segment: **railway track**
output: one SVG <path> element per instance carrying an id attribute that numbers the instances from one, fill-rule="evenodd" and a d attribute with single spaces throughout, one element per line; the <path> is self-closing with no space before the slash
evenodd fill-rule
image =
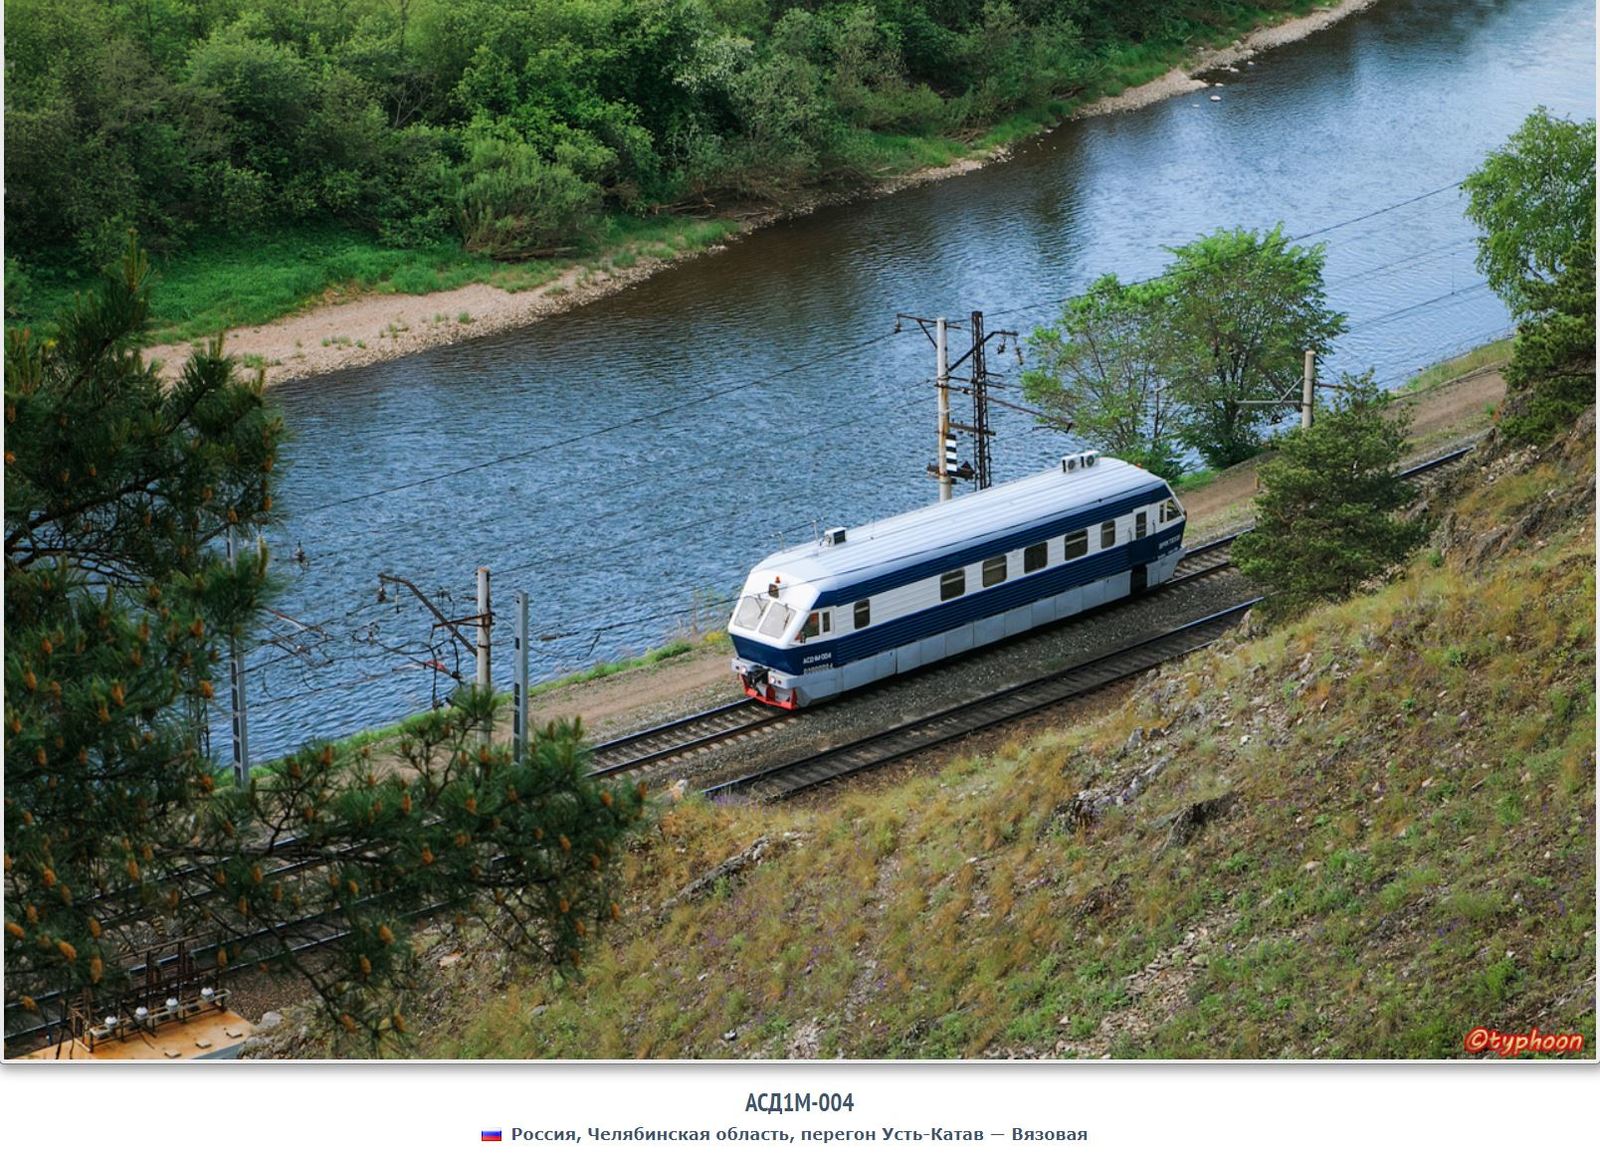
<path id="1" fill-rule="evenodd" d="M 1143 672 L 1211 644 L 1261 599 L 1254 598 L 1085 662 L 1002 689 L 881 732 L 707 788 L 702 792 L 709 798 L 746 795 L 764 801 L 777 800 L 856 773 L 893 763 L 913 754 L 1068 701 Z"/>
<path id="2" fill-rule="evenodd" d="M 748 697 L 598 744 L 591 749 L 594 763 L 589 776 L 609 777 L 668 761 L 692 752 L 760 730 L 795 720 L 795 713 L 768 707 Z"/>

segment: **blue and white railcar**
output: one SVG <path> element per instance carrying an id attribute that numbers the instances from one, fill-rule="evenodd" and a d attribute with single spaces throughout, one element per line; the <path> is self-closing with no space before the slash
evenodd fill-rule
<path id="1" fill-rule="evenodd" d="M 1185 512 L 1164 480 L 1136 466 L 1092 452 L 1071 454 L 1046 472 L 852 529 L 831 529 L 820 541 L 773 554 L 750 572 L 729 626 L 736 656 L 732 664 L 748 695 L 791 710 L 1065 618 L 1168 580 L 1181 557 Z"/>

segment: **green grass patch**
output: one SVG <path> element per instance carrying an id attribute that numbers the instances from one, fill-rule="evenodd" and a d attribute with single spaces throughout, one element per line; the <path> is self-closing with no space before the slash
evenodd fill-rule
<path id="1" fill-rule="evenodd" d="M 425 249 L 402 249 L 381 245 L 354 227 L 305 225 L 200 240 L 184 252 L 156 260 L 150 340 L 154 344 L 202 338 L 230 328 L 258 325 L 317 306 L 365 294 L 426 294 L 483 282 L 513 292 L 535 289 L 559 277 L 571 265 L 551 260 L 500 263 L 467 252 L 455 243 Z M 584 261 L 608 260 L 617 267 L 632 267 L 642 254 L 667 259 L 706 248 L 738 230 L 737 222 L 638 218 L 616 215 L 606 218 L 594 237 L 582 247 Z M 45 324 L 89 282 L 78 273 L 30 269 L 25 313 L 14 318 L 18 324 Z M 472 323 L 470 315 L 463 313 L 457 323 Z"/>
<path id="2" fill-rule="evenodd" d="M 1200 488 L 1210 484 L 1215 481 L 1222 471 L 1211 467 L 1203 467 L 1196 470 L 1185 473 L 1172 482 L 1174 491 L 1180 493 Z"/>
<path id="3" fill-rule="evenodd" d="M 1510 359 L 1514 338 L 1509 337 L 1476 348 L 1460 356 L 1433 365 L 1412 377 L 1395 391 L 1396 395 L 1423 393 L 1437 386 L 1449 383 L 1482 369 L 1503 367 Z"/>
<path id="4" fill-rule="evenodd" d="M 531 700 L 560 689 L 597 680 L 635 669 L 651 666 L 689 653 L 731 651 L 731 644 L 725 632 L 715 631 L 695 639 L 679 638 L 639 655 L 600 663 L 530 687 L 529 694 Z"/>

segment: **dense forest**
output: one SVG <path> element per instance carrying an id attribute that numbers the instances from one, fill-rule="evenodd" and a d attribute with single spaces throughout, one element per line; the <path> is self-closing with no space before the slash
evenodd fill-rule
<path id="1" fill-rule="evenodd" d="M 698 211 L 735 202 L 779 202 L 805 186 L 870 181 L 908 138 L 970 139 L 1017 109 L 1033 109 L 1162 67 L 1187 43 L 1229 35 L 1271 11 L 1307 8 L 1305 0 L 872 0 L 207 0 L 11 0 L 6 6 L 5 227 L 8 290 L 23 289 L 32 273 L 99 267 L 125 249 L 130 228 L 159 256 L 181 251 L 201 238 L 328 222 L 402 249 L 447 244 L 500 260 L 559 254 L 582 242 L 606 216 Z"/>

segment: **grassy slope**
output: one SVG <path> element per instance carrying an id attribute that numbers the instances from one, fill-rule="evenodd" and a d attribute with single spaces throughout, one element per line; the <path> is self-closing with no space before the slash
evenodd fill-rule
<path id="1" fill-rule="evenodd" d="M 469 984 L 453 1011 L 426 1031 L 438 1056 L 954 1056 L 993 1053 L 1142 1056 L 1457 1057 L 1468 1028 L 1579 1030 L 1594 1039 L 1594 540 L 1592 426 L 1559 453 L 1498 463 L 1493 483 L 1468 481 L 1435 543 L 1395 584 L 1255 640 L 1219 647 L 1145 679 L 1115 714 L 905 783 L 838 795 L 803 808 L 760 810 L 686 803 L 671 809 L 626 868 L 630 908 L 575 987 L 533 974 L 515 977 L 498 997 Z M 765 833 L 775 842 L 761 864 L 689 902 L 667 905 L 683 885 Z M 1159 765 L 1137 798 L 1075 828 L 1069 806 L 1080 790 L 1114 792 Z M 1169 845 L 1170 817 L 1186 805 L 1231 794 L 1235 804 L 1184 845 Z M 488 961 L 483 980 L 500 981 L 499 961 Z"/>
<path id="2" fill-rule="evenodd" d="M 429 293 L 481 282 L 516 291 L 539 287 L 572 267 L 628 267 L 644 255 L 666 258 L 705 249 L 740 229 L 737 219 L 640 218 L 614 212 L 606 217 L 597 236 L 584 243 L 575 259 L 499 263 L 466 252 L 456 242 L 421 251 L 383 246 L 362 230 L 342 225 L 277 226 L 258 232 L 208 238 L 158 265 L 160 280 L 155 292 L 150 344 L 197 338 L 235 327 L 259 324 L 356 293 Z M 859 169 L 849 180 L 881 181 L 989 151 L 1045 130 L 1091 100 L 1155 79 L 1203 48 L 1227 43 L 1254 28 L 1307 13 L 1314 0 L 1298 0 L 1286 9 L 1270 10 L 1243 4 L 1205 18 L 1196 16 L 1168 41 L 1124 45 L 1111 51 L 1095 84 L 1067 99 L 1053 99 L 1019 111 L 979 132 L 954 136 L 859 132 L 851 150 Z M 17 324 L 44 324 L 87 282 L 72 270 L 30 268 L 29 295 L 7 318 Z"/>

